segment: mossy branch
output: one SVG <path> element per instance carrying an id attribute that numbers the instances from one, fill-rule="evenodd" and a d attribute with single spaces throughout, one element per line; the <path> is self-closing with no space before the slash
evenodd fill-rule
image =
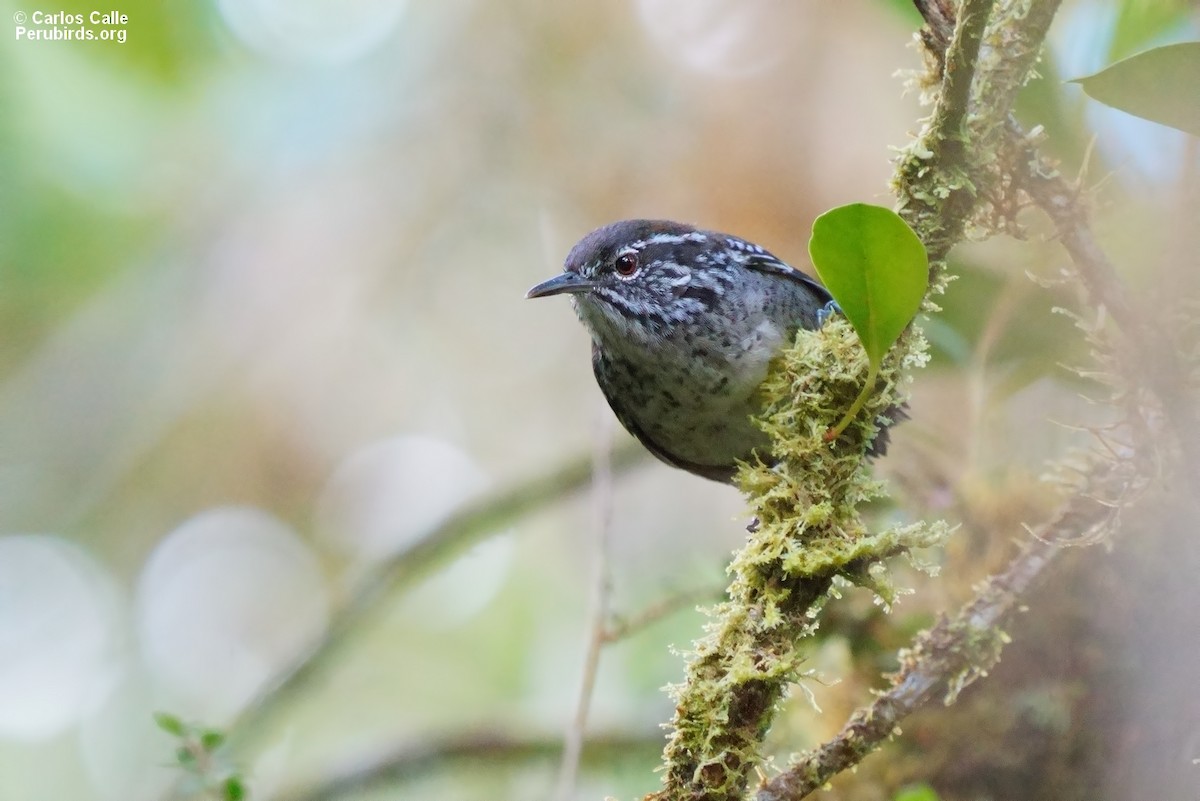
<path id="1" fill-rule="evenodd" d="M 926 362 L 926 343 L 915 326 L 902 336 L 880 369 L 878 390 L 867 403 L 867 409 L 836 443 L 824 443 L 822 436 L 856 398 L 870 368 L 848 324 L 835 320 L 817 332 L 799 332 L 794 346 L 781 355 L 762 389 L 767 409 L 759 422 L 773 439 L 774 466 L 746 465 L 737 482 L 749 496 L 760 527 L 729 567 L 733 577 L 727 601 L 714 608 L 707 635 L 689 657 L 686 681 L 672 690 L 678 704 L 664 758 L 664 786 L 648 800 L 743 798 L 753 771 L 760 763 L 759 747 L 788 684 L 799 677 L 799 641 L 811 634 L 835 576 L 866 584 L 889 602 L 892 591 L 882 564 L 889 557 L 940 542 L 947 531 L 942 524 L 920 524 L 875 534 L 869 532 L 856 511 L 862 502 L 879 496 L 883 490 L 870 476 L 862 456 L 881 418 L 903 401 L 910 370 Z M 947 51 L 933 53 L 927 87 L 938 86 L 933 113 L 915 143 L 899 158 L 895 182 L 899 211 L 921 239 L 931 257 L 931 295 L 944 290 L 945 256 L 979 217 L 979 200 L 1004 185 L 999 151 L 1012 100 L 1029 75 L 1058 1 L 962 0 L 953 30 L 928 33 L 926 43 L 948 41 Z M 925 3 L 949 19 L 944 2 Z"/>
<path id="2" fill-rule="evenodd" d="M 1135 388 L 1146 377 L 1180 439 L 1182 453 L 1192 473 L 1195 468 L 1194 416 L 1195 402 L 1170 341 L 1139 315 L 1105 254 L 1097 246 L 1074 188 L 1064 181 L 1011 119 L 1005 148 L 1011 153 L 999 178 L 1008 186 L 1023 189 L 1048 213 L 1075 264 L 1086 301 L 1096 308 L 1109 308 L 1139 360 L 1117 359 L 1123 369 L 1108 375 L 1116 400 L 1126 402 L 1126 426 L 1139 433 L 1121 448 L 1100 448 L 1054 521 L 1040 529 L 1002 573 L 989 579 L 958 615 L 921 634 L 912 648 L 901 654 L 901 669 L 893 678 L 892 688 L 854 714 L 838 736 L 799 758 L 788 770 L 762 785 L 755 801 L 798 801 L 825 784 L 834 775 L 853 766 L 893 734 L 903 717 L 941 695 L 949 703 L 959 690 L 986 672 L 1008 640 L 1002 628 L 1033 584 L 1048 573 L 1066 544 L 1103 542 L 1116 531 L 1120 513 L 1159 475 L 1157 454 L 1163 438 L 1156 409 L 1139 402 Z M 1032 33 L 1043 36 L 1057 3 L 1048 2 L 1023 9 Z M 1113 344 L 1101 338 L 1095 340 L 1100 361 L 1112 360 Z M 945 41 L 948 31 L 928 31 L 925 42 Z M 1001 130 L 993 120 L 990 136 Z M 937 15 L 925 15 L 936 26 Z"/>
<path id="3" fill-rule="evenodd" d="M 928 248 L 937 293 L 946 255 L 963 237 L 972 221 L 978 220 L 986 231 L 997 227 L 997 220 L 986 217 L 978 203 L 982 199 L 1001 206 L 1007 183 L 1002 149 L 1015 95 L 1029 78 L 1060 0 L 997 0 L 993 3 L 961 3 L 957 25 L 946 13 L 943 0 L 925 0 L 917 3 L 928 24 L 922 36 L 930 70 L 918 83 L 927 90 L 939 85 L 934 110 L 922 132 L 899 158 L 892 187 L 897 195 L 897 210 L 913 228 Z M 945 53 L 937 49 L 947 42 L 949 46 Z M 982 6 L 991 6 L 990 16 Z"/>
<path id="4" fill-rule="evenodd" d="M 1196 429 L 1189 421 L 1197 405 L 1187 383 L 1190 370 L 1196 369 L 1174 350 L 1168 338 L 1136 310 L 1130 294 L 1092 234 L 1078 193 L 1033 146 L 1016 122 L 1010 122 L 1012 180 L 1048 213 L 1076 267 L 1073 276 L 1088 306 L 1108 309 L 1128 347 L 1115 347 L 1113 339 L 1091 332 L 1101 366 L 1097 375 L 1111 384 L 1114 401 L 1126 408 L 1123 426 L 1134 432 L 1118 447 L 1106 447 L 1102 435 L 1088 467 L 1078 472 L 1056 518 L 1037 529 L 1005 570 L 982 583 L 973 599 L 954 616 L 919 634 L 911 649 L 901 652 L 900 669 L 891 679 L 891 688 L 854 713 L 837 736 L 799 757 L 787 770 L 761 785 L 754 801 L 799 801 L 826 784 L 833 776 L 852 767 L 896 733 L 903 718 L 940 698 L 949 704 L 963 688 L 985 675 L 1009 640 L 1004 628 L 1033 586 L 1048 576 L 1067 545 L 1106 542 L 1118 531 L 1121 515 L 1161 475 L 1160 452 L 1169 451 L 1163 423 L 1173 427 L 1187 475 L 1197 475 L 1197 462 L 1186 438 Z M 1157 401 L 1147 403 L 1137 387 L 1148 384 Z M 1104 372 L 1107 362 L 1115 362 L 1115 370 Z"/>
<path id="5" fill-rule="evenodd" d="M 930 258 L 934 292 L 941 292 L 940 276 L 944 268 L 944 260 L 950 249 L 962 239 L 976 202 L 980 172 L 975 166 L 981 159 L 974 146 L 969 120 L 973 104 L 971 91 L 975 79 L 976 67 L 993 4 L 993 0 L 965 0 L 959 7 L 956 24 L 951 17 L 944 20 L 954 28 L 939 32 L 938 42 L 947 42 L 947 50 L 929 52 L 930 69 L 921 83 L 928 89 L 938 85 L 933 111 L 920 135 L 902 154 L 897 163 L 893 188 L 897 196 L 897 211 L 914 230 L 925 246 Z"/>
<path id="6" fill-rule="evenodd" d="M 1140 493 L 1146 481 L 1146 472 L 1132 453 L 1125 460 L 1096 462 L 1083 475 L 1073 496 L 1069 497 L 1053 520 L 1039 528 L 1004 571 L 989 578 L 953 618 L 943 618 L 935 627 L 919 634 L 912 647 L 900 653 L 900 669 L 891 678 L 891 688 L 854 713 L 837 736 L 799 757 L 788 769 L 761 785 L 754 801 L 797 801 L 825 785 L 833 776 L 853 766 L 891 737 L 905 717 L 939 698 L 949 704 L 962 689 L 988 672 L 1009 640 L 1002 627 L 1020 607 L 1026 594 L 1046 573 L 1062 551 L 1064 543 L 1104 539 L 1114 531 L 1128 496 Z"/>

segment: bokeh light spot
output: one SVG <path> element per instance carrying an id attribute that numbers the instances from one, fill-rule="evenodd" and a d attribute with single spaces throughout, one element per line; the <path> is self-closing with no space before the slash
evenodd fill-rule
<path id="1" fill-rule="evenodd" d="M 483 471 L 467 454 L 449 443 L 427 436 L 405 436 L 373 443 L 351 454 L 334 472 L 318 501 L 318 529 L 327 543 L 355 560 L 349 578 L 354 579 L 362 569 L 417 542 L 458 509 L 481 494 L 489 483 Z M 511 536 L 491 536 L 438 574 L 431 577 L 406 598 L 403 609 L 424 626 L 440 628 L 461 624 L 483 610 L 503 586 L 512 560 L 513 544 Z"/>
<path id="2" fill-rule="evenodd" d="M 117 596 L 114 584 L 88 554 L 65 540 L 47 535 L 13 535 L 0 538 L 0 735 L 25 740 L 40 740 L 58 734 L 75 723 L 106 696 L 115 675 L 114 652 L 117 628 Z"/>
<path id="3" fill-rule="evenodd" d="M 218 10 L 228 26 L 247 46 L 266 55 L 280 59 L 334 63 L 347 62 L 366 55 L 384 42 L 393 31 L 405 8 L 405 0 L 353 0 L 346 2 L 331 0 L 218 0 Z"/>
<path id="4" fill-rule="evenodd" d="M 232 507 L 209 510 L 188 520 L 164 538 L 147 563 L 138 583 L 136 607 L 143 658 L 168 695 L 171 709 L 213 721 L 231 717 L 268 680 L 321 634 L 328 622 L 329 600 L 325 579 L 313 554 L 289 527 L 267 513 L 253 508 Z"/>
<path id="5" fill-rule="evenodd" d="M 773 0 L 638 0 L 637 9 L 643 26 L 661 52 L 691 69 L 705 74 L 735 77 L 747 76 L 765 70 L 779 59 L 782 40 L 770 21 L 778 17 L 778 4 Z"/>
<path id="6" fill-rule="evenodd" d="M 467 501 L 480 495 L 488 483 L 484 473 L 466 453 L 442 440 L 424 436 L 404 436 L 372 443 L 354 452 L 339 465 L 321 493 L 317 509 L 318 530 L 326 541 L 343 553 L 369 561 L 384 558 L 411 544 Z"/>

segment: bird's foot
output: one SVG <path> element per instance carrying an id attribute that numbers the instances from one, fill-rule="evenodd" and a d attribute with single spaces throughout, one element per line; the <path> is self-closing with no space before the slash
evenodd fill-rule
<path id="1" fill-rule="evenodd" d="M 829 300 L 822 308 L 817 311 L 817 320 L 818 328 L 822 326 L 832 315 L 842 313 L 842 310 L 835 300 Z"/>

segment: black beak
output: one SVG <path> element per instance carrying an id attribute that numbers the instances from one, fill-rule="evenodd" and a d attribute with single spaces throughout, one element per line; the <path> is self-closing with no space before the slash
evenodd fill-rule
<path id="1" fill-rule="evenodd" d="M 593 282 L 578 273 L 572 272 L 563 272 L 561 274 L 540 283 L 528 290 L 525 298 L 537 298 L 567 293 L 576 294 L 587 292 L 593 288 Z"/>

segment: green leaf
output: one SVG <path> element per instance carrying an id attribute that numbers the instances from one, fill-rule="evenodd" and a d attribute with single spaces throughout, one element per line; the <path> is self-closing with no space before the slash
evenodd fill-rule
<path id="1" fill-rule="evenodd" d="M 852 204 L 830 210 L 816 219 L 809 245 L 809 253 L 818 274 L 859 336 L 871 362 L 877 364 L 918 312 L 928 287 L 929 269 L 926 251 L 917 236 L 899 216 L 887 208 L 864 204 Z"/>
<path id="2" fill-rule="evenodd" d="M 862 391 L 837 425 L 825 434 L 826 441 L 836 438 L 859 412 L 875 387 L 875 380 L 885 355 L 919 310 L 928 287 L 929 274 L 928 255 L 918 237 L 898 215 L 886 208 L 864 204 L 852 204 L 830 210 L 816 219 L 809 245 L 810 256 L 819 276 L 857 333 L 869 359 L 869 369 Z"/>
<path id="3" fill-rule="evenodd" d="M 172 714 L 164 712 L 156 712 L 154 715 L 154 720 L 158 728 L 166 733 L 176 737 L 181 738 L 186 735 L 186 729 L 185 725 L 180 718 Z"/>
<path id="4" fill-rule="evenodd" d="M 1122 60 L 1093 75 L 1073 80 L 1094 100 L 1129 113 L 1200 137 L 1200 53 L 1200 42 L 1190 42 L 1155 48 Z"/>

